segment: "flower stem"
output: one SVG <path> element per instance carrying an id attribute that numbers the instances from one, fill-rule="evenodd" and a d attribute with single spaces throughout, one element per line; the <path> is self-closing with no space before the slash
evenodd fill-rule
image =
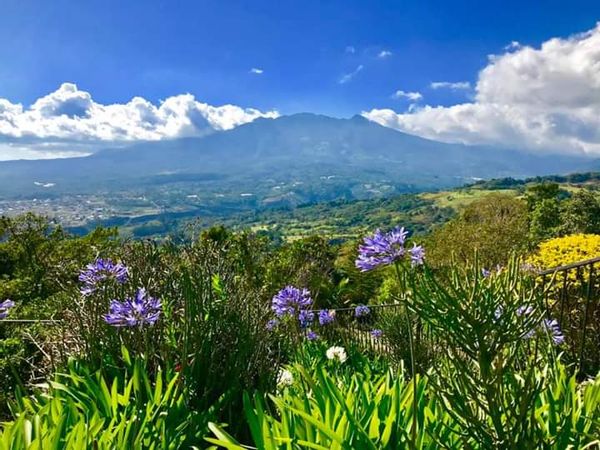
<path id="1" fill-rule="evenodd" d="M 418 405 L 417 390 L 417 384 L 415 363 L 414 350 L 414 345 L 412 324 L 412 320 L 409 309 L 405 302 L 404 306 L 405 316 L 407 323 L 407 327 L 409 342 L 411 369 L 411 373 L 413 388 L 413 421 L 411 425 L 411 436 L 412 438 L 411 447 L 416 449 L 417 435 Z M 394 263 L 394 264 L 398 280 L 404 290 L 406 287 L 400 269 L 398 262 Z"/>

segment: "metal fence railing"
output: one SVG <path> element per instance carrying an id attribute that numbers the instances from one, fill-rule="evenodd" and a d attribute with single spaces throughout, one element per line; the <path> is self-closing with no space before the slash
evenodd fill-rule
<path id="1" fill-rule="evenodd" d="M 368 305 L 369 312 L 359 317 L 356 314 L 356 308 L 344 308 L 332 309 L 335 318 L 333 322 L 327 325 L 318 327 L 318 334 L 324 338 L 331 342 L 338 342 L 347 346 L 355 345 L 355 346 L 378 353 L 382 353 L 388 350 L 385 340 L 379 333 L 382 319 L 387 314 L 399 314 L 402 310 L 402 306 L 399 304 Z M 315 315 L 318 315 L 320 311 L 314 311 Z"/>
<path id="2" fill-rule="evenodd" d="M 575 365 L 580 375 L 595 374 L 600 368 L 600 277 L 598 273 L 600 266 L 600 257 L 537 272 L 539 282 L 536 287 L 543 290 L 548 318 L 556 319 L 565 336 L 564 351 L 564 360 Z M 347 345 L 354 345 L 376 353 L 387 352 L 391 349 L 386 343 L 388 336 L 382 338 L 373 334 L 381 325 L 381 321 L 387 317 L 388 323 L 391 315 L 396 315 L 398 321 L 403 321 L 402 304 L 384 304 L 382 305 L 369 305 L 370 314 L 357 318 L 355 314 L 355 308 L 334 309 L 336 320 L 331 326 L 321 327 L 319 333 L 333 342 L 337 342 Z M 424 328 L 416 321 L 415 326 L 415 345 L 424 347 L 435 346 L 434 337 L 424 332 Z M 405 327 L 398 327 L 400 333 L 404 333 Z"/>
<path id="3" fill-rule="evenodd" d="M 565 356 L 578 365 L 579 374 L 593 374 L 600 369 L 600 278 L 597 271 L 600 266 L 600 257 L 558 267 L 539 272 L 545 292 L 545 299 L 548 315 L 557 320 L 565 336 L 565 344 L 568 349 Z"/>

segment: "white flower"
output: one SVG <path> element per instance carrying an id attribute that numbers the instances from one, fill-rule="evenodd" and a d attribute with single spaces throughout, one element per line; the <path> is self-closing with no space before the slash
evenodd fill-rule
<path id="1" fill-rule="evenodd" d="M 347 359 L 347 355 L 345 349 L 342 347 L 336 346 L 332 346 L 326 351 L 326 355 L 328 359 L 332 360 L 336 360 L 337 359 L 340 363 L 344 363 Z"/>
<path id="2" fill-rule="evenodd" d="M 285 369 L 281 369 L 279 372 L 277 380 L 277 386 L 282 388 L 285 387 L 293 385 L 294 381 L 294 379 L 293 375 L 289 370 Z"/>

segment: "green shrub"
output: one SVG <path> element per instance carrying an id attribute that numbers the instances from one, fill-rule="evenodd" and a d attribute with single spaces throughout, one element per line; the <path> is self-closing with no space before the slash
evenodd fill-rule
<path id="1" fill-rule="evenodd" d="M 436 230 L 431 235 L 426 246 L 428 251 L 428 262 L 434 266 L 450 266 L 455 263 L 462 264 L 473 261 L 473 255 L 478 254 L 479 260 L 485 267 L 492 267 L 498 264 L 505 264 L 512 253 L 524 251 L 528 245 L 528 216 L 527 205 L 524 201 L 505 194 L 492 194 L 470 204 L 458 216 Z"/>
<path id="2" fill-rule="evenodd" d="M 593 448 L 600 443 L 600 377 L 579 386 L 574 376 L 569 376 L 565 367 L 557 363 L 551 375 L 548 368 L 534 370 L 533 377 L 537 380 L 548 380 L 543 388 L 535 391 L 525 418 L 530 425 L 528 442 L 511 440 L 491 446 L 488 441 L 473 433 L 473 429 L 486 419 L 484 410 L 474 423 L 465 423 L 460 416 L 460 406 L 448 402 L 437 386 L 445 380 L 431 383 L 431 376 L 419 378 L 417 384 L 417 409 L 412 408 L 413 383 L 406 381 L 402 375 L 350 373 L 320 366 L 313 369 L 297 366 L 291 368 L 292 377 L 286 377 L 287 385 L 281 387 L 277 395 L 256 394 L 245 398 L 244 413 L 252 435 L 252 446 L 264 450 L 287 449 L 397 449 L 401 448 L 424 449 L 485 449 L 494 448 L 511 449 L 538 448 L 562 450 L 568 448 Z M 225 427 L 211 423 L 212 436 L 206 439 L 217 447 L 237 450 L 248 449 L 227 432 Z M 411 423 L 416 420 L 419 432 L 414 442 L 411 437 Z M 511 400 L 517 409 L 522 399 L 514 396 Z M 462 403 L 474 401 L 467 397 L 463 397 Z"/>
<path id="3" fill-rule="evenodd" d="M 300 365 L 293 369 L 297 379 L 295 385 L 285 390 L 283 394 L 266 399 L 263 395 L 247 396 L 245 403 L 245 415 L 252 432 L 253 444 L 258 448 L 267 450 L 312 448 L 319 449 L 388 449 L 409 448 L 430 449 L 439 448 L 434 436 L 443 445 L 452 448 L 458 439 L 450 431 L 452 427 L 452 418 L 444 412 L 436 400 L 430 400 L 426 394 L 427 379 L 419 378 L 417 385 L 418 411 L 412 408 L 413 384 L 405 381 L 403 376 L 394 376 L 390 373 L 384 375 L 368 376 L 358 373 L 344 377 L 334 377 L 320 367 L 311 374 Z M 225 448 L 242 450 L 242 446 L 219 426 L 212 424 L 211 428 L 216 438 L 206 438 L 209 442 Z M 419 434 L 417 443 L 412 444 L 410 434 L 411 425 L 414 420 L 419 422 L 419 430 L 428 430 Z"/>
<path id="4" fill-rule="evenodd" d="M 179 374 L 160 370 L 155 373 L 153 382 L 142 360 L 130 361 L 126 351 L 124 358 L 129 364 L 124 372 L 108 374 L 102 371 L 90 372 L 85 365 L 73 360 L 69 363 L 67 372 L 56 376 L 49 384 L 47 391 L 40 390 L 30 397 L 19 395 L 12 406 L 13 421 L 5 423 L 0 434 L 0 450 L 14 449 L 31 450 L 98 448 L 96 449 L 171 449 L 186 448 L 199 442 L 209 416 L 208 411 L 203 415 L 190 411 L 185 402 L 184 390 Z"/>
<path id="5" fill-rule="evenodd" d="M 465 269 L 455 268 L 442 278 L 427 268 L 412 279 L 411 288 L 412 294 L 406 297 L 409 306 L 433 331 L 445 354 L 433 365 L 435 376 L 430 378 L 446 408 L 469 438 L 487 448 L 541 448 L 553 442 L 560 430 L 550 429 L 550 435 L 539 432 L 539 418 L 534 414 L 542 397 L 549 396 L 556 380 L 566 376 L 556 358 L 553 344 L 561 345 L 565 336 L 544 316 L 544 290 L 533 284 L 534 280 L 521 272 L 518 260 L 513 260 L 507 268 L 491 273 L 482 273 L 478 265 Z M 598 412 L 597 398 L 594 393 L 587 406 Z M 580 434 L 574 440 L 584 442 L 592 435 Z M 598 425 L 593 418 L 590 427 L 594 428 Z M 551 369 L 540 370 L 546 363 Z M 570 430 L 573 436 L 577 435 L 576 430 Z"/>

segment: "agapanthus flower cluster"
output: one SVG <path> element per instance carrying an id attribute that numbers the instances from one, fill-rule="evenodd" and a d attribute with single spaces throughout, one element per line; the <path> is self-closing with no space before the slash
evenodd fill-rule
<path id="1" fill-rule="evenodd" d="M 564 343 L 565 339 L 564 335 L 556 319 L 545 319 L 542 323 L 546 331 L 555 345 L 559 345 Z"/>
<path id="2" fill-rule="evenodd" d="M 301 328 L 308 328 L 312 323 L 314 319 L 314 312 L 309 310 L 301 310 L 298 315 L 298 319 L 300 323 Z"/>
<path id="3" fill-rule="evenodd" d="M 336 315 L 336 314 L 335 310 L 321 310 L 319 313 L 319 325 L 324 326 L 334 322 Z"/>
<path id="4" fill-rule="evenodd" d="M 144 288 L 139 288 L 133 298 L 126 298 L 124 301 L 112 300 L 109 307 L 109 313 L 104 316 L 104 320 L 110 325 L 117 327 L 141 327 L 147 325 L 154 325 L 161 315 L 162 309 L 162 305 L 160 300 L 149 296 Z"/>
<path id="5" fill-rule="evenodd" d="M 522 316 L 526 315 L 524 316 L 530 315 L 534 312 L 534 308 L 531 306 L 520 306 L 516 311 L 517 315 Z"/>
<path id="6" fill-rule="evenodd" d="M 330 360 L 336 360 L 340 362 L 340 363 L 344 363 L 347 359 L 347 355 L 345 350 L 343 347 L 335 346 L 331 346 L 326 352 L 326 357 Z"/>
<path id="7" fill-rule="evenodd" d="M 424 263 L 425 255 L 425 251 L 423 247 L 419 245 L 413 244 L 413 246 L 409 251 L 411 266 L 415 267 L 416 266 L 423 265 Z"/>
<path id="8" fill-rule="evenodd" d="M 525 262 L 521 264 L 520 269 L 523 272 L 534 274 L 538 271 L 538 268 L 536 266 L 529 262 Z"/>
<path id="9" fill-rule="evenodd" d="M 419 265 L 423 264 L 425 255 L 423 247 L 415 244 L 413 247 L 407 250 L 404 246 L 409 232 L 402 227 L 397 227 L 386 233 L 378 229 L 372 236 L 364 237 L 363 244 L 359 246 L 358 257 L 355 263 L 356 267 L 364 272 L 372 270 L 383 265 L 388 265 L 401 260 L 408 255 L 413 266 Z"/>
<path id="10" fill-rule="evenodd" d="M 378 339 L 382 337 L 383 335 L 383 330 L 379 329 L 372 329 L 370 333 L 373 338 Z"/>
<path id="11" fill-rule="evenodd" d="M 312 330 L 308 330 L 306 334 L 306 336 L 307 340 L 312 341 L 319 339 L 319 335 L 314 331 Z"/>
<path id="12" fill-rule="evenodd" d="M 541 323 L 539 327 L 530 330 L 523 334 L 521 338 L 527 339 L 531 338 L 538 332 L 546 332 L 550 337 L 553 343 L 557 345 L 564 343 L 565 338 L 558 322 L 556 319 L 544 319 Z M 518 316 L 527 316 L 534 313 L 534 308 L 531 306 L 521 306 L 516 310 Z"/>
<path id="13" fill-rule="evenodd" d="M 287 315 L 294 316 L 302 310 L 308 309 L 312 304 L 312 299 L 310 293 L 307 289 L 299 289 L 293 286 L 287 286 L 278 292 L 272 299 L 272 309 L 277 317 L 281 318 Z"/>
<path id="14" fill-rule="evenodd" d="M 83 283 L 81 290 L 82 295 L 90 295 L 95 291 L 102 282 L 112 279 L 121 284 L 127 282 L 129 274 L 126 266 L 120 263 L 115 263 L 110 259 L 106 259 L 98 258 L 95 262 L 87 265 L 85 269 L 80 272 L 79 281 Z"/>
<path id="15" fill-rule="evenodd" d="M 484 278 L 488 278 L 493 275 L 497 275 L 501 273 L 504 269 L 504 267 L 498 264 L 499 265 L 496 265 L 495 269 L 491 269 L 483 268 L 481 269 L 481 273 Z"/>
<path id="16" fill-rule="evenodd" d="M 355 317 L 357 318 L 364 317 L 370 314 L 370 310 L 368 306 L 364 305 L 357 305 L 355 309 Z"/>
<path id="17" fill-rule="evenodd" d="M 15 305 L 15 304 L 12 300 L 8 299 L 0 303 L 0 320 L 4 319 L 8 316 L 10 309 L 12 309 Z"/>

